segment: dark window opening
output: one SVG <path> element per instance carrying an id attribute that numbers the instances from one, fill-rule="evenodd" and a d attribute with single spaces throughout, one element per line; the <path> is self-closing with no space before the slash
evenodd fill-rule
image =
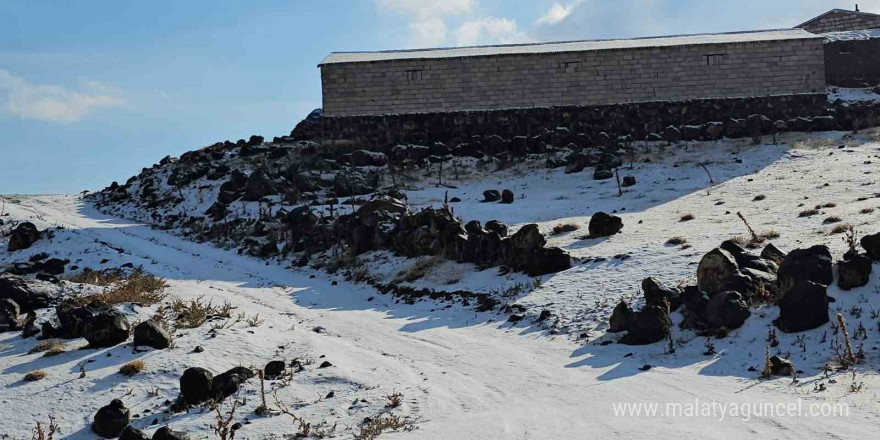
<path id="1" fill-rule="evenodd" d="M 567 73 L 573 73 L 578 71 L 578 68 L 580 64 L 580 62 L 574 61 L 570 62 L 563 62 L 559 63 L 559 67 L 558 65 L 559 70 L 565 71 Z"/>
<path id="2" fill-rule="evenodd" d="M 423 70 L 407 70 L 406 72 L 408 81 L 421 81 L 423 78 Z"/>
<path id="3" fill-rule="evenodd" d="M 718 66 L 723 65 L 725 60 L 726 54 L 708 54 L 703 56 L 707 66 Z"/>

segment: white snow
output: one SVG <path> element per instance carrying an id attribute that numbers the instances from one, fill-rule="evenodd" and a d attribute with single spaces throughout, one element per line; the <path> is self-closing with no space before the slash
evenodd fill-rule
<path id="1" fill-rule="evenodd" d="M 832 312 L 845 314 L 851 334 L 861 323 L 866 329 L 866 361 L 855 369 L 863 389 L 853 393 L 851 372 L 822 373 L 822 365 L 834 359 L 824 335 L 833 340 L 830 325 L 799 334 L 777 334 L 780 344 L 772 352 L 790 355 L 803 374 L 795 383 L 791 378 L 757 379 L 763 364 L 768 330 L 779 311 L 774 307 L 756 308 L 744 327 L 714 342 L 716 355 L 704 355 L 706 340 L 676 328 L 676 353 L 667 353 L 666 343 L 637 347 L 599 344 L 616 339 L 603 333 L 609 311 L 622 296 L 635 297 L 641 280 L 650 275 L 671 283 L 694 275 L 699 257 L 728 238 L 748 233 L 736 213 L 741 212 L 758 232 L 773 230 L 781 235 L 772 241 L 783 250 L 826 243 L 838 259 L 847 245 L 823 220 L 834 215 L 854 225 L 859 234 L 876 233 L 880 209 L 874 163 L 880 159 L 880 137 L 875 129 L 856 134 L 782 134 L 779 145 L 750 146 L 748 140 L 690 144 L 688 148 L 651 146 L 650 164 L 640 160 L 620 174 L 635 176 L 638 183 L 618 196 L 615 180 L 593 181 L 589 172 L 568 175 L 532 164 L 497 173 L 475 174 L 449 190 L 426 179 L 407 195 L 412 207 L 439 206 L 446 191 L 461 198 L 454 212 L 467 220 L 500 220 L 516 228 L 535 221 L 545 233 L 561 222 L 580 225 L 579 231 L 548 237 L 549 244 L 566 248 L 577 258 L 571 270 L 542 278 L 539 287 L 510 300 L 526 305 L 531 316 L 514 326 L 501 314 L 474 312 L 472 307 L 428 301 L 405 305 L 372 289 L 317 272 L 298 271 L 176 237 L 135 222 L 111 218 L 85 205 L 80 198 L 66 195 L 3 197 L 7 218 L 33 221 L 41 228 L 63 226 L 53 239 L 10 255 L 0 240 L 0 263 L 18 261 L 43 251 L 72 260 L 72 264 L 97 268 L 130 262 L 168 280 L 170 295 L 230 302 L 250 316 L 258 313 L 266 322 L 254 328 L 242 322 L 211 337 L 210 326 L 176 332 L 176 348 L 133 354 L 130 345 L 100 350 L 75 350 L 84 340 L 68 341 L 71 351 L 50 359 L 26 353 L 37 341 L 23 340 L 15 332 L 0 334 L 0 438 L 28 438 L 34 422 L 55 414 L 61 426 L 61 438 L 93 439 L 87 424 L 97 409 L 117 397 L 142 416 L 136 424 L 152 432 L 152 418 L 209 439 L 213 413 L 197 410 L 170 416 L 158 414 L 178 393 L 178 377 L 187 366 L 203 366 L 217 374 L 239 364 L 260 367 L 273 358 L 316 360 L 278 392 L 279 398 L 312 424 L 337 425 L 337 438 L 351 438 L 364 418 L 384 411 L 385 396 L 396 391 L 405 395 L 405 404 L 392 412 L 415 419 L 418 429 L 409 433 L 383 434 L 382 438 L 456 439 L 709 438 L 868 438 L 880 414 L 877 398 L 878 320 L 871 311 L 880 309 L 880 284 L 876 270 L 869 285 L 847 293 L 831 286 Z M 727 404 L 794 404 L 809 412 L 812 404 L 846 404 L 850 414 L 836 417 L 731 415 L 664 417 L 665 403 L 693 404 L 697 402 Z M 238 433 L 238 439 L 291 438 L 296 429 L 286 415 L 259 417 L 252 413 L 259 404 L 259 382 L 250 380 L 243 389 L 247 401 L 236 420 L 251 419 Z M 624 219 L 624 231 L 608 239 L 583 240 L 591 214 L 616 211 Z M 532 279 L 500 276 L 493 270 L 461 275 L 461 287 L 493 289 Z M 442 262 L 414 285 L 444 287 L 470 266 Z M 396 257 L 379 253 L 362 257 L 377 262 L 372 270 L 392 280 L 407 265 Z M 615 416 L 614 404 L 660 403 L 657 416 Z M 483 189 L 510 188 L 518 195 L 513 205 L 481 204 Z M 117 374 L 119 366 L 135 357 L 147 362 L 147 371 L 130 379 Z M 42 368 L 49 376 L 38 382 L 21 382 L 24 373 Z M 831 203 L 814 217 L 797 217 L 801 210 Z M 688 239 L 689 249 L 664 244 L 674 235 Z M 533 320 L 541 309 L 553 313 L 548 327 Z M 134 307 L 131 314 L 145 319 L 154 309 Z M 86 378 L 79 378 L 79 364 L 89 360 Z M 322 360 L 332 361 L 333 368 L 316 369 Z M 678 221 L 686 212 L 696 216 L 691 222 Z M 202 354 L 190 353 L 196 345 L 206 348 Z M 715 184 L 697 163 L 705 164 Z M 147 394 L 158 386 L 158 397 Z"/>

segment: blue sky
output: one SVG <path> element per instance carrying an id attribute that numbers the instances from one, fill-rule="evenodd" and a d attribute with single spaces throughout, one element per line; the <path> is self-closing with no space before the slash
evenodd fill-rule
<path id="1" fill-rule="evenodd" d="M 790 27 L 835 7 L 852 9 L 855 2 L 820 0 L 564 0 L 373 0 L 177 1 L 156 0 L 137 2 L 94 0 L 22 1 L 0 0 L 0 193 L 76 192 L 101 188 L 114 180 L 123 181 L 168 154 L 173 156 L 221 140 L 286 134 L 312 109 L 320 106 L 320 76 L 316 65 L 331 51 L 386 49 L 626 37 Z M 880 0 L 860 1 L 861 10 L 880 13 Z"/>

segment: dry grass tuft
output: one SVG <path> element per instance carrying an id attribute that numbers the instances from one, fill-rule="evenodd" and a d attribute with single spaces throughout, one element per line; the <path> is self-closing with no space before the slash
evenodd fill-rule
<path id="1" fill-rule="evenodd" d="M 769 240 L 778 238 L 780 234 L 774 230 L 770 230 L 762 233 L 756 233 L 755 236 L 747 238 L 742 236 L 737 236 L 732 238 L 731 241 L 743 247 L 750 249 L 755 249 L 762 246 L 764 244 Z"/>
<path id="2" fill-rule="evenodd" d="M 680 236 L 675 236 L 666 241 L 667 246 L 668 245 L 672 245 L 676 246 L 683 245 L 687 244 L 687 240 L 684 238 Z"/>
<path id="3" fill-rule="evenodd" d="M 687 214 L 682 215 L 679 221 L 682 222 L 690 221 L 695 219 L 695 215 L 689 213 Z"/>
<path id="4" fill-rule="evenodd" d="M 579 229 L 578 225 L 568 223 L 570 224 L 559 224 L 554 226 L 552 230 L 550 235 L 554 236 L 575 231 Z"/>
<path id="5" fill-rule="evenodd" d="M 398 392 L 393 393 L 393 394 L 386 396 L 387 401 L 386 408 L 396 408 L 400 406 L 403 402 L 403 395 Z"/>
<path id="6" fill-rule="evenodd" d="M 66 346 L 64 342 L 57 339 L 49 339 L 40 342 L 29 350 L 29 354 L 44 352 L 44 356 L 49 357 L 64 353 Z"/>
<path id="7" fill-rule="evenodd" d="M 798 216 L 802 218 L 805 217 L 810 217 L 819 214 L 819 210 L 817 209 L 809 209 L 807 210 L 801 211 Z"/>
<path id="8" fill-rule="evenodd" d="M 131 377 L 145 370 L 147 366 L 143 360 L 135 360 L 125 364 L 119 369 L 119 373 L 129 377 Z"/>
<path id="9" fill-rule="evenodd" d="M 415 422 L 408 417 L 401 417 L 397 415 L 390 414 L 383 417 L 370 418 L 366 421 L 357 434 L 355 434 L 355 439 L 360 440 L 373 440 L 385 431 L 410 431 L 415 429 Z"/>
<path id="10" fill-rule="evenodd" d="M 140 269 L 135 269 L 129 275 L 118 269 L 109 271 L 85 271 L 72 277 L 71 282 L 97 285 L 106 287 L 103 292 L 96 294 L 80 297 L 75 300 L 75 305 L 84 305 L 94 301 L 99 301 L 109 305 L 114 305 L 126 303 L 138 303 L 144 305 L 151 305 L 163 300 L 166 296 L 164 291 L 167 286 L 164 280 L 146 272 Z"/>
<path id="11" fill-rule="evenodd" d="M 430 257 L 419 257 L 416 261 L 410 268 L 399 272 L 395 278 L 395 282 L 413 282 L 422 278 L 434 267 L 441 263 L 445 259 L 441 256 L 432 256 Z"/>
<path id="12" fill-rule="evenodd" d="M 203 295 L 198 298 L 186 301 L 176 297 L 172 298 L 169 308 L 173 313 L 175 321 L 176 328 L 197 328 L 204 324 L 209 317 L 213 317 L 230 318 L 232 312 L 236 307 L 231 305 L 227 300 L 222 306 L 214 306 L 211 301 L 205 301 Z"/>
<path id="13" fill-rule="evenodd" d="M 839 217 L 835 216 L 830 216 L 823 220 L 823 224 L 831 224 L 839 222 L 843 220 Z"/>
<path id="14" fill-rule="evenodd" d="M 832 235 L 844 233 L 848 231 L 853 227 L 851 224 L 847 223 L 842 223 L 844 224 L 839 224 L 835 226 L 832 229 L 828 235 Z"/>
<path id="15" fill-rule="evenodd" d="M 876 210 L 873 208 L 865 208 L 861 210 L 860 209 L 860 214 L 870 214 L 874 212 Z"/>
<path id="16" fill-rule="evenodd" d="M 36 370 L 28 373 L 24 376 L 23 380 L 28 382 L 41 380 L 47 376 L 47 374 L 41 370 Z"/>

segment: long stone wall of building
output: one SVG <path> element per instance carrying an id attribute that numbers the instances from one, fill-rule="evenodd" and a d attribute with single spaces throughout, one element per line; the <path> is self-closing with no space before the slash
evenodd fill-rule
<path id="1" fill-rule="evenodd" d="M 826 95 L 822 93 L 752 98 L 739 98 L 637 103 L 600 106 L 566 106 L 474 111 L 342 117 L 322 117 L 320 131 L 315 126 L 310 132 L 312 139 L 324 141 L 325 145 L 351 149 L 365 148 L 370 150 L 388 152 L 394 145 L 403 144 L 431 145 L 437 141 L 451 147 L 489 136 L 498 136 L 504 139 L 525 138 L 529 143 L 539 141 L 564 147 L 572 139 L 582 144 L 595 142 L 604 133 L 610 137 L 629 136 L 636 140 L 642 140 L 654 134 L 662 134 L 670 125 L 680 131 L 686 139 L 716 139 L 722 136 L 734 138 L 748 136 L 749 130 L 746 122 L 750 115 L 762 115 L 766 131 L 772 129 L 766 122 L 794 121 L 792 129 L 804 129 L 803 122 L 796 118 L 832 115 Z M 553 138 L 557 133 L 568 133 L 572 137 L 563 139 Z"/>
<path id="2" fill-rule="evenodd" d="M 856 30 L 880 28 L 880 17 L 874 14 L 870 14 L 851 11 L 835 10 L 808 22 L 800 26 L 801 29 L 817 34 L 832 32 Z"/>
<path id="3" fill-rule="evenodd" d="M 872 87 L 880 85 L 880 38 L 863 40 L 836 41 L 826 43 L 825 48 L 826 80 L 828 84 L 841 87 Z"/>
<path id="4" fill-rule="evenodd" d="M 413 113 L 556 106 L 599 105 L 670 100 L 799 94 L 823 92 L 825 85 L 825 68 L 822 38 L 810 39 L 628 49 L 602 50 L 562 53 L 502 55 L 445 59 L 403 60 L 322 65 L 324 115 L 329 117 L 394 113 Z"/>

